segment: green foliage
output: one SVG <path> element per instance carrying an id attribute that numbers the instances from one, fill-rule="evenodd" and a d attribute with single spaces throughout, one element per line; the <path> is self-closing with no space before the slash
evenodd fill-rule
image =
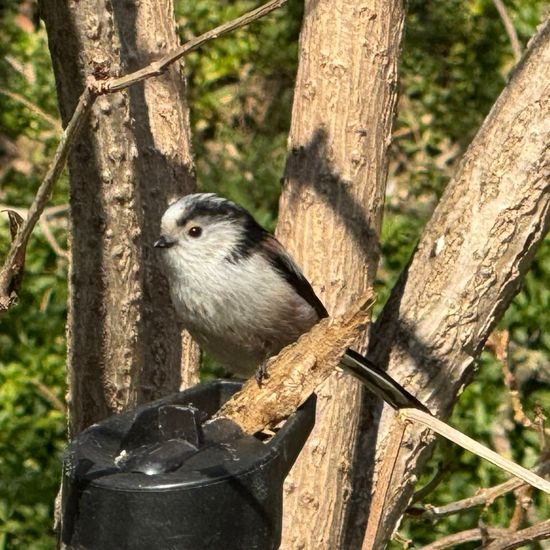
<path id="1" fill-rule="evenodd" d="M 382 235 L 382 257 L 377 284 L 379 311 L 412 250 L 458 160 L 505 83 L 513 58 L 507 35 L 491 0 L 410 0 L 402 62 L 402 90 L 392 152 L 386 213 Z M 0 548 L 54 548 L 51 526 L 54 499 L 58 485 L 65 426 L 63 410 L 67 265 L 63 257 L 57 256 L 40 230 L 31 239 L 25 280 L 18 307 L 0 320 Z M 290 118 L 302 4 L 293 2 L 263 21 L 214 42 L 186 59 L 195 156 L 201 189 L 217 191 L 247 206 L 268 228 L 274 228 Z M 35 25 L 36 17 L 28 0 L 8 0 L 0 10 L 3 33 L 0 42 L 0 203 L 27 208 L 51 157 L 58 134 L 47 117 L 57 117 L 56 96 L 44 29 Z M 548 364 L 550 357 L 550 289 L 550 240 L 545 241 L 519 295 L 500 324 L 512 335 L 511 359 L 527 415 L 533 420 L 536 402 L 550 411 Z M 500 365 L 490 353 L 483 353 L 475 381 L 466 389 L 452 415 L 452 424 L 491 446 L 500 427 L 514 459 L 533 466 L 541 448 L 536 432 L 514 423 Z M 439 444 L 418 487 L 424 485 L 441 469 L 447 475 L 425 501 L 437 505 L 451 502 L 506 479 L 501 472 L 453 446 Z M 420 545 L 459 530 L 475 527 L 481 518 L 489 525 L 508 525 L 515 502 L 510 495 L 484 510 L 478 509 L 427 524 L 415 518 L 404 520 L 400 534 Z M 179 29 L 184 40 L 232 18 L 258 4 L 249 0 L 198 0 L 194 2 L 175 2 Z M 508 0 L 506 4 L 521 41 L 524 45 L 538 24 L 544 3 L 540 0 Z M 63 179 L 52 198 L 55 204 L 67 203 L 67 179 Z M 550 514 L 548 502 L 535 494 L 536 511 L 542 519 Z M 7 222 L 0 219 L 0 250 L 8 247 Z M 51 227 L 62 247 L 66 238 L 63 223 Z M 31 100 L 35 108 L 25 105 L 18 96 Z"/>
<path id="2" fill-rule="evenodd" d="M 66 312 L 66 267 L 51 251 L 49 245 L 40 237 L 33 240 L 33 251 L 29 258 L 25 288 L 15 312 L 0 320 L 0 530 L 6 548 L 51 548 L 53 544 L 52 532 L 53 500 L 60 481 L 60 459 L 65 437 L 65 426 L 63 405 L 65 352 L 64 323 Z M 0 241 L 3 251 L 8 244 L 4 234 Z"/>
<path id="3" fill-rule="evenodd" d="M 65 427 L 63 397 L 65 392 L 64 371 L 66 349 L 64 331 L 66 308 L 66 262 L 56 256 L 39 229 L 32 239 L 26 265 L 27 270 L 19 305 L 7 316 L 0 318 L 0 548 L 54 548 L 54 541 L 52 529 L 53 503 L 60 479 L 60 455 L 65 443 Z M 28 207 L 52 155 L 57 139 L 57 131 L 47 117 L 57 119 L 57 108 L 52 70 L 44 31 L 33 32 L 33 23 L 22 13 L 17 12 L 18 2 L 13 2 L 0 13 L 3 32 L 0 49 L 0 204 L 16 207 Z M 6 216 L 2 213 L 0 221 L 0 250 L 7 250 L 9 242 Z M 67 180 L 63 179 L 53 200 L 58 203 L 66 202 Z M 52 231 L 63 245 L 65 231 L 53 226 Z M 30 108 L 19 97 L 28 99 L 34 105 Z M 4 90 L 16 95 L 4 95 Z"/>

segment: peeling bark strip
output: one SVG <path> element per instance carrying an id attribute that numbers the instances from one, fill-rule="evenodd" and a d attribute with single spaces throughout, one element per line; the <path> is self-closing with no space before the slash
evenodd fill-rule
<path id="1" fill-rule="evenodd" d="M 73 436 L 86 426 L 126 406 L 148 400 L 179 388 L 180 379 L 179 366 L 181 339 L 165 282 L 151 247 L 158 230 L 158 222 L 169 198 L 194 189 L 193 166 L 189 142 L 188 110 L 185 101 L 185 83 L 178 67 L 172 66 L 161 76 L 135 86 L 129 91 L 97 98 L 82 140 L 70 151 L 69 162 L 71 181 L 70 201 L 72 226 L 71 236 L 70 309 L 68 324 L 69 400 L 71 404 L 70 431 Z M 134 2 L 41 0 L 41 11 L 46 24 L 56 79 L 59 103 L 64 127 L 73 112 L 89 74 L 101 78 L 120 75 L 139 68 L 178 45 L 171 0 Z"/>
<path id="2" fill-rule="evenodd" d="M 269 378 L 265 379 L 260 389 L 254 377 L 245 384 L 243 389 L 222 407 L 216 416 L 227 418 L 237 423 L 246 433 L 253 434 L 266 428 L 272 428 L 293 413 L 337 367 L 346 350 L 365 331 L 370 318 L 370 313 L 374 300 L 372 292 L 368 291 L 343 317 L 323 319 L 295 343 L 283 349 L 277 357 L 271 360 L 268 365 Z"/>
<path id="3" fill-rule="evenodd" d="M 404 15 L 402 3 L 376 0 L 306 0 L 304 20 L 300 40 L 299 66 L 295 91 L 286 174 L 277 233 L 301 266 L 331 314 L 337 315 L 345 311 L 355 299 L 372 286 L 378 261 L 378 245 L 387 171 L 387 149 L 389 145 L 397 90 L 397 67 Z M 361 405 L 362 388 L 352 377 L 335 374 L 318 391 L 316 426 L 285 484 L 285 494 L 282 548 L 324 549 L 349 548 L 343 541 L 343 528 L 350 505 L 351 467 L 354 453 L 357 418 Z M 364 335 L 356 347 L 366 346 Z"/>
<path id="4" fill-rule="evenodd" d="M 418 389 L 417 395 L 433 411 L 444 417 L 449 414 L 458 393 L 473 376 L 474 362 L 486 339 L 516 293 L 538 245 L 547 231 L 550 223 L 550 43 L 550 19 L 541 28 L 468 150 L 425 230 L 409 268 L 403 273 L 373 331 L 371 351 L 373 359 L 380 364 L 387 364 L 389 373 L 399 381 L 411 380 Z M 424 462 L 429 440 L 426 430 L 410 427 L 407 433 L 389 485 L 390 489 L 376 540 L 364 540 L 363 548 L 380 548 L 388 541 L 412 494 L 415 480 Z M 390 411 L 385 411 L 378 423 L 377 412 L 371 409 L 361 429 L 364 450 L 379 440 L 376 459 L 376 472 L 380 471 L 388 455 L 387 442 L 392 423 Z M 371 494 L 383 493 L 385 489 L 376 475 Z M 365 502 L 363 519 L 367 517 L 371 503 Z M 349 547 L 360 548 L 360 540 L 355 539 Z M 358 477 L 356 487 L 364 487 L 364 479 Z"/>

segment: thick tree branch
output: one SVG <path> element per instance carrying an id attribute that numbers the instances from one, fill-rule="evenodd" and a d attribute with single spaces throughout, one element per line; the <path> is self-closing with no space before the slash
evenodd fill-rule
<path id="1" fill-rule="evenodd" d="M 550 224 L 550 81 L 547 68 L 550 63 L 550 21 L 541 28 L 513 73 L 508 84 L 470 146 L 425 230 L 412 260 L 395 287 L 387 304 L 373 329 L 371 340 L 371 358 L 380 364 L 387 364 L 389 373 L 398 380 L 409 380 L 414 384 L 422 401 L 438 416 L 446 417 L 463 386 L 470 381 L 474 373 L 474 361 L 488 336 L 516 293 L 535 253 Z M 386 508 L 379 540 L 365 542 L 364 548 L 380 547 L 390 537 L 413 492 L 414 483 L 426 458 L 430 437 L 428 432 L 414 427 L 407 432 L 392 482 L 392 499 Z M 363 452 L 367 453 L 373 441 L 379 442 L 371 494 L 386 490 L 378 483 L 377 474 L 388 452 L 387 443 L 392 417 L 388 412 L 381 414 L 372 403 L 366 403 L 367 411 L 362 432 Z M 358 483 L 357 488 L 364 491 L 365 484 Z"/>
<path id="2" fill-rule="evenodd" d="M 300 265 L 332 316 L 342 313 L 374 283 L 379 254 L 379 241 L 387 172 L 388 152 L 398 88 L 398 58 L 404 20 L 404 1 L 390 2 L 382 0 L 307 0 L 305 4 L 287 160 L 277 228 L 277 235 Z M 285 483 L 282 547 L 311 549 L 358 548 L 347 541 L 348 526 L 358 527 L 354 516 L 357 505 L 352 499 L 352 464 L 356 449 L 356 430 L 364 390 L 351 377 L 334 375 L 318 390 L 316 425 Z M 366 350 L 366 333 L 353 347 L 359 351 Z M 370 452 L 362 456 L 361 471 L 370 460 Z"/>

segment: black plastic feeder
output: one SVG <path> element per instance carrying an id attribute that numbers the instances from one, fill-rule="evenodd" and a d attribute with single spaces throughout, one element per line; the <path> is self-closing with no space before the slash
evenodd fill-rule
<path id="1" fill-rule="evenodd" d="M 61 540 L 64 548 L 114 550 L 202 550 L 219 550 L 276 549 L 281 544 L 282 484 L 313 427 L 315 414 L 315 396 L 311 397 L 267 443 L 243 434 L 234 424 L 227 421 L 207 422 L 224 402 L 242 386 L 240 382 L 219 380 L 204 384 L 128 412 L 114 416 L 85 430 L 71 444 L 64 459 Z"/>

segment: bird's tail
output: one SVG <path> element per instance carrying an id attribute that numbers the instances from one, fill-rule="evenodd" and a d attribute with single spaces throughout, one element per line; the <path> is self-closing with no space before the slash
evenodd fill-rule
<path id="1" fill-rule="evenodd" d="M 387 374 L 368 359 L 355 351 L 348 349 L 343 357 L 341 361 L 341 366 L 357 378 L 371 391 L 386 402 L 395 409 L 408 408 L 414 408 L 422 410 L 429 413 L 430 411 L 417 399 Z"/>

